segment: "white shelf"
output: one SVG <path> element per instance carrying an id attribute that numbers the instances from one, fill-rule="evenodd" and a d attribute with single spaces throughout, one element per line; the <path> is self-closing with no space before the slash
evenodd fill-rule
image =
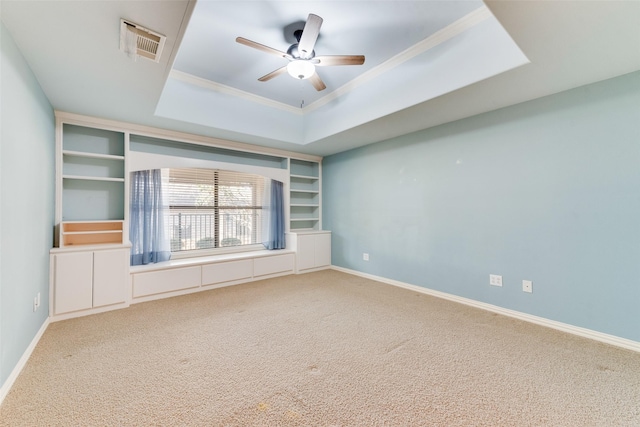
<path id="1" fill-rule="evenodd" d="M 120 160 L 124 161 L 124 156 L 104 154 L 102 154 L 87 152 L 64 150 L 62 155 L 68 156 L 88 158 L 102 159 L 113 160 Z"/>
<path id="2" fill-rule="evenodd" d="M 126 180 L 123 178 L 106 177 L 86 176 L 79 176 L 67 175 L 63 175 L 63 179 L 81 180 L 90 181 L 96 181 L 119 182 L 123 182 Z"/>
<path id="3" fill-rule="evenodd" d="M 316 176 L 315 176 L 297 175 L 293 174 L 289 176 L 292 178 L 304 179 L 311 180 L 317 180 L 320 178 Z"/>
<path id="4" fill-rule="evenodd" d="M 321 194 L 320 190 L 321 184 L 321 167 L 319 162 L 311 162 L 292 158 L 289 165 L 290 179 L 290 186 L 289 190 L 290 198 L 290 212 L 289 223 L 291 232 L 318 230 L 321 225 L 320 214 L 321 204 Z"/>

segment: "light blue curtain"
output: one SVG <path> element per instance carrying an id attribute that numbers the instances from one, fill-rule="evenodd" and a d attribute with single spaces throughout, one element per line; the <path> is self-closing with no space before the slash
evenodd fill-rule
<path id="1" fill-rule="evenodd" d="M 170 241 L 165 234 L 165 217 L 168 213 L 168 208 L 165 204 L 166 199 L 162 193 L 162 177 L 161 170 L 155 170 L 137 171 L 132 173 L 130 204 L 130 239 L 132 244 L 131 253 L 131 265 L 140 265 L 170 260 L 171 255 L 170 248 Z"/>
<path id="2" fill-rule="evenodd" d="M 263 244 L 266 248 L 271 250 L 276 249 L 283 249 L 286 247 L 285 242 L 285 227 L 284 200 L 283 183 L 275 180 L 270 180 L 270 185 L 265 186 L 268 191 L 268 195 L 265 199 L 267 203 L 263 208 L 263 225 L 264 237 Z"/>

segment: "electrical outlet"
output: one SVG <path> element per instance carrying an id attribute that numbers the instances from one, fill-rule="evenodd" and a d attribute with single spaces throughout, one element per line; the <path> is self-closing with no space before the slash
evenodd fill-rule
<path id="1" fill-rule="evenodd" d="M 502 276 L 498 275 L 490 274 L 490 285 L 497 286 L 502 286 Z"/>
<path id="2" fill-rule="evenodd" d="M 367 253 L 363 253 L 363 260 L 365 261 L 369 261 L 369 254 Z"/>
<path id="3" fill-rule="evenodd" d="M 36 312 L 37 308 L 38 308 L 38 304 L 37 297 L 34 297 L 33 306 L 33 312 Z"/>
<path id="4" fill-rule="evenodd" d="M 522 288 L 523 292 L 532 293 L 532 281 L 527 280 L 523 280 L 522 283 Z"/>

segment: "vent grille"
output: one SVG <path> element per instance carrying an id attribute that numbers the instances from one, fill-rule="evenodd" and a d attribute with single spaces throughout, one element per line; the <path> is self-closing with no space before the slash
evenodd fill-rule
<path id="1" fill-rule="evenodd" d="M 136 24 L 121 18 L 120 45 L 120 49 L 134 58 L 141 56 L 155 62 L 159 62 L 166 38 L 165 36 Z"/>

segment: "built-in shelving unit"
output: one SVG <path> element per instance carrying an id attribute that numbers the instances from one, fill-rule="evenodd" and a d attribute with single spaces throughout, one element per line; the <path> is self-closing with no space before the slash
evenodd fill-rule
<path id="1" fill-rule="evenodd" d="M 50 312 L 54 318 L 65 318 L 127 306 L 130 248 L 125 224 L 126 175 L 127 134 L 123 131 L 103 127 L 99 124 L 56 115 L 56 210 L 55 221 L 57 229 L 56 247 L 50 251 L 51 265 L 50 287 L 51 291 Z"/>
<path id="2" fill-rule="evenodd" d="M 312 271 L 330 266 L 330 232 L 322 230 L 321 213 L 321 157 L 261 148 L 192 135 L 56 111 L 56 172 L 55 247 L 50 250 L 50 314 L 55 321 L 126 307 L 132 303 L 288 274 Z M 256 251 L 221 254 L 209 257 L 185 258 L 155 265 L 130 267 L 131 245 L 129 241 L 129 175 L 131 171 L 164 167 L 166 159 L 176 157 L 195 163 L 210 162 L 233 165 L 233 169 L 261 171 L 263 176 L 289 183 L 289 226 L 286 251 Z"/>
<path id="3" fill-rule="evenodd" d="M 295 159 L 290 159 L 290 231 L 315 230 L 321 229 L 320 204 L 320 164 L 316 162 L 307 161 Z"/>
<path id="4" fill-rule="evenodd" d="M 124 220 L 125 172 L 125 138 L 122 132 L 64 123 L 62 127 L 60 148 L 61 172 L 59 214 L 59 221 L 77 221 Z"/>

